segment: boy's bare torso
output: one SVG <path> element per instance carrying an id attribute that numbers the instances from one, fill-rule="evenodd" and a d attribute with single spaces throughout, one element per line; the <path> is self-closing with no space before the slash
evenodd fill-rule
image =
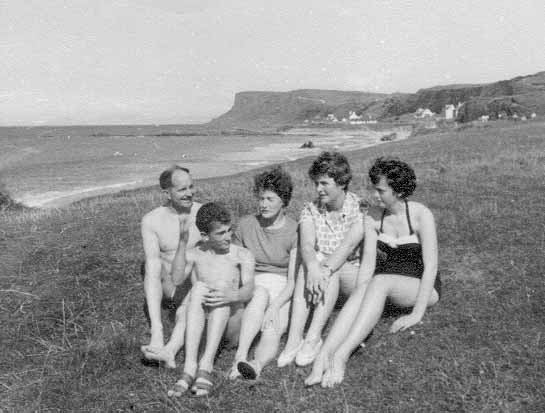
<path id="1" fill-rule="evenodd" d="M 205 244 L 201 244 L 188 251 L 188 259 L 194 262 L 193 270 L 196 281 L 204 282 L 210 289 L 220 289 L 227 288 L 235 290 L 240 286 L 241 265 L 244 259 L 241 253 L 241 247 L 234 245 L 230 245 L 230 249 L 228 253 L 224 254 L 218 254 L 207 248 Z"/>

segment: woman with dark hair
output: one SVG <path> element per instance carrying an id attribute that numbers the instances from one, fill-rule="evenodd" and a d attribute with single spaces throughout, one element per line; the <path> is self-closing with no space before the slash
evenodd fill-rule
<path id="1" fill-rule="evenodd" d="M 300 252 L 304 266 L 304 272 L 299 274 L 296 281 L 288 339 L 285 348 L 278 358 L 278 366 L 282 367 L 294 362 L 301 367 L 312 363 L 319 351 L 322 344 L 322 331 L 331 313 L 340 292 L 347 297 L 354 289 L 358 272 L 358 262 L 359 248 L 356 248 L 363 235 L 362 225 L 363 215 L 360 209 L 360 199 L 347 189 L 352 176 L 347 157 L 336 152 L 322 152 L 311 166 L 308 173 L 315 186 L 318 197 L 315 201 L 306 204 L 301 212 L 299 224 Z M 304 329 L 312 306 L 313 308 L 312 319 L 304 339 Z"/>
<path id="2" fill-rule="evenodd" d="M 241 219 L 235 232 L 234 242 L 244 246 L 252 252 L 256 259 L 255 286 L 254 295 L 244 311 L 235 361 L 229 376 L 235 378 L 241 375 L 245 378 L 254 379 L 259 376 L 262 368 L 277 355 L 281 336 L 286 330 L 288 325 L 289 311 L 294 285 L 294 276 L 297 264 L 297 223 L 285 214 L 285 210 L 291 199 L 293 184 L 290 175 L 279 166 L 261 173 L 254 178 L 254 191 L 259 203 L 258 213 L 246 216 Z M 253 340 L 261 330 L 261 337 L 255 349 L 253 361 L 246 360 Z"/>
<path id="3" fill-rule="evenodd" d="M 369 177 L 374 187 L 378 205 L 369 209 L 364 222 L 364 248 L 356 289 L 342 309 L 315 362 L 311 375 L 304 381 L 308 385 L 321 383 L 323 387 L 331 387 L 342 382 L 347 361 L 350 355 L 371 332 L 379 320 L 387 300 L 398 306 L 411 309 L 410 313 L 397 318 L 390 328 L 391 333 L 407 329 L 421 321 L 427 307 L 437 303 L 441 293 L 441 282 L 437 273 L 438 255 L 436 228 L 432 212 L 421 203 L 406 200 L 416 188 L 416 177 L 414 171 L 408 164 L 395 158 L 378 158 L 369 171 Z"/>

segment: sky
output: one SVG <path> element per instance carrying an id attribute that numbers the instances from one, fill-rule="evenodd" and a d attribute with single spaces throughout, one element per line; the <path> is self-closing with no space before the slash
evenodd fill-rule
<path id="1" fill-rule="evenodd" d="M 0 0 L 0 125 L 120 124 L 179 123 L 204 122 L 229 110 L 238 91 L 285 91 L 310 88 L 380 92 L 414 92 L 421 88 L 457 83 L 486 83 L 545 70 L 545 4 L 542 0 L 506 1 L 501 0 L 459 1 L 299 0 L 128 0 L 124 1 L 80 0 Z"/>

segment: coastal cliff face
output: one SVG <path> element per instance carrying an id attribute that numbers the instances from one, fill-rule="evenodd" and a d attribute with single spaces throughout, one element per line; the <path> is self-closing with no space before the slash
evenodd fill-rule
<path id="1" fill-rule="evenodd" d="M 226 113 L 212 120 L 208 125 L 219 128 L 239 128 L 276 127 L 299 124 L 306 120 L 323 119 L 332 113 L 338 119 L 347 118 L 351 110 L 364 119 L 373 119 L 386 120 L 414 112 L 419 108 L 428 108 L 436 113 L 441 113 L 445 105 L 462 103 L 457 120 L 462 122 L 474 120 L 483 115 L 497 116 L 503 113 L 510 116 L 516 113 L 520 116 L 534 113 L 545 114 L 545 71 L 536 74 L 480 85 L 449 85 L 422 89 L 413 94 L 386 94 L 349 91 L 319 90 L 299 90 L 287 92 L 241 92 L 236 94 L 233 107 Z"/>
<path id="2" fill-rule="evenodd" d="M 210 126 L 223 128 L 230 127 L 247 127 L 280 126 L 303 122 L 306 119 L 311 119 L 317 116 L 326 117 L 328 113 L 333 113 L 345 104 L 349 107 L 367 107 L 385 99 L 389 95 L 375 93 L 322 90 L 298 90 L 287 92 L 263 92 L 253 91 L 236 93 L 233 107 L 227 112 L 209 123 Z"/>

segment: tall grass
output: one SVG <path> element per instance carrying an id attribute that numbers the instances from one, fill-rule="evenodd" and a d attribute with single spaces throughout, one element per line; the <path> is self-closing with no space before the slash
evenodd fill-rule
<path id="1" fill-rule="evenodd" d="M 386 332 L 393 317 L 385 316 L 368 346 L 350 359 L 345 384 L 332 390 L 305 389 L 302 382 L 309 369 L 267 367 L 258 383 L 230 382 L 225 376 L 235 354 L 225 350 L 218 356 L 214 391 L 207 400 L 185 397 L 178 400 L 169 399 L 165 392 L 180 374 L 141 362 L 138 345 L 148 339 L 148 328 L 142 311 L 143 289 L 138 265 L 143 257 L 138 225 L 143 214 L 163 202 L 157 189 L 143 189 L 81 201 L 61 210 L 11 210 L 0 213 L 0 315 L 3 329 L 0 359 L 0 398 L 6 411 L 54 410 L 221 411 L 544 411 L 545 353 L 543 342 L 545 289 L 544 277 L 545 218 L 543 177 L 545 173 L 545 124 L 529 123 L 431 134 L 348 153 L 355 174 L 350 189 L 363 195 L 367 186 L 366 171 L 375 157 L 395 154 L 415 166 L 419 185 L 413 198 L 431 206 L 437 221 L 440 249 L 440 270 L 445 283 L 443 300 L 426 314 L 423 324 L 408 332 L 391 335 Z M 237 217 L 254 211 L 255 202 L 250 190 L 252 173 L 197 182 L 197 199 L 224 201 Z M 313 198 L 313 187 L 305 175 L 311 160 L 305 159 L 286 164 L 297 186 L 288 212 L 295 217 L 305 201 Z M 177 358 L 181 365 L 183 352 Z"/>

